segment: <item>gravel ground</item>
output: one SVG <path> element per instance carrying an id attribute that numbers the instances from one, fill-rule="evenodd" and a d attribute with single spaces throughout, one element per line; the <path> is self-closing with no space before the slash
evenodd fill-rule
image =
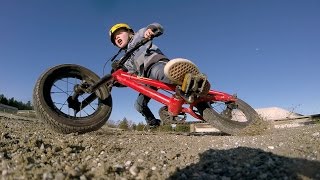
<path id="1" fill-rule="evenodd" d="M 270 129 L 262 134 L 253 136 L 192 135 L 188 134 L 179 134 L 156 132 L 126 132 L 114 130 L 103 127 L 98 131 L 85 134 L 73 134 L 63 135 L 50 130 L 40 120 L 5 116 L 1 116 L 0 121 L 0 175 L 2 179 L 79 179 L 83 180 L 90 179 L 193 179 L 221 179 L 225 180 L 232 179 L 320 179 L 320 124 L 310 125 L 301 127 L 282 129 Z"/>

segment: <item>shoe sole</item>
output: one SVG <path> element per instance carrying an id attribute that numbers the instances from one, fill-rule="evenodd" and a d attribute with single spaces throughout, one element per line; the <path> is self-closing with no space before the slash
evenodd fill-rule
<path id="1" fill-rule="evenodd" d="M 173 82 L 179 85 L 182 85 L 184 78 L 187 73 L 197 74 L 201 73 L 200 72 L 197 66 L 189 60 L 181 58 L 177 58 L 171 60 L 165 65 L 164 70 L 165 75 Z"/>

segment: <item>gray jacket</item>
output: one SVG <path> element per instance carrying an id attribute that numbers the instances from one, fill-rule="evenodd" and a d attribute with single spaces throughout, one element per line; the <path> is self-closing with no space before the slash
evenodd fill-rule
<path id="1" fill-rule="evenodd" d="M 143 76 L 148 67 L 161 59 L 166 59 L 166 58 L 159 48 L 150 41 L 149 42 L 142 46 L 140 48 L 133 52 L 132 56 L 129 58 L 125 64 L 125 67 L 128 69 L 129 73 L 134 73 Z M 146 27 L 139 30 L 139 31 L 135 32 L 133 36 L 128 44 L 126 51 L 128 51 L 131 49 L 139 42 L 144 38 L 144 34 L 147 29 L 149 28 L 158 30 L 162 32 L 163 34 L 163 28 L 160 24 L 156 23 L 152 23 Z"/>

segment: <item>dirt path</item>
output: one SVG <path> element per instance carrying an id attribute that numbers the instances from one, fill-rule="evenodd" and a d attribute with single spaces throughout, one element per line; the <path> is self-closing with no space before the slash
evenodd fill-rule
<path id="1" fill-rule="evenodd" d="M 56 133 L 48 129 L 39 121 L 35 119 L 17 119 L 3 116 L 0 120 L 0 176 L 4 179 L 133 179 L 258 179 L 320 179 L 320 124 L 286 129 L 275 129 L 262 135 L 254 136 L 219 136 L 207 135 L 203 136 L 168 134 L 157 132 L 150 133 L 142 132 L 123 132 L 111 130 L 105 127 L 95 132 L 79 135 L 74 134 L 64 135 Z"/>

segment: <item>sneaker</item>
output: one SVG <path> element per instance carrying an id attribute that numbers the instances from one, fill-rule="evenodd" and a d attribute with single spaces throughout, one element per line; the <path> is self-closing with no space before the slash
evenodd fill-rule
<path id="1" fill-rule="evenodd" d="M 161 120 L 157 119 L 152 119 L 147 122 L 149 126 L 153 128 L 153 127 L 157 127 L 161 125 Z"/>
<path id="2" fill-rule="evenodd" d="M 181 58 L 171 59 L 165 66 L 164 69 L 164 73 L 166 77 L 174 83 L 178 85 L 183 85 L 185 78 L 187 74 L 191 74 L 200 76 L 201 75 L 205 76 L 204 74 L 200 73 L 200 71 L 196 65 L 192 62 L 189 60 Z M 210 88 L 210 84 L 206 79 L 206 81 L 202 89 L 202 90 L 201 94 L 205 95 L 206 94 L 209 92 Z"/>
<path id="3" fill-rule="evenodd" d="M 165 66 L 164 69 L 164 73 L 170 80 L 178 85 L 182 85 L 184 78 L 187 73 L 197 74 L 201 73 L 200 72 L 197 66 L 189 60 L 181 58 L 171 59 Z"/>

